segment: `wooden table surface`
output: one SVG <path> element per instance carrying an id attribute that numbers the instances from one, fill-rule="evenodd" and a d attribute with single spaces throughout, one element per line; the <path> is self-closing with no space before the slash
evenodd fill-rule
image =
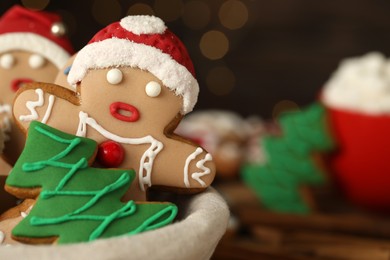
<path id="1" fill-rule="evenodd" d="M 230 206 L 234 225 L 230 227 L 216 249 L 213 259 L 304 259 L 360 259 L 375 260 L 390 259 L 390 220 L 388 216 L 365 211 L 352 206 L 332 189 L 328 187 L 313 191 L 317 207 L 310 215 L 300 215 L 271 212 L 261 207 L 261 203 L 244 184 L 237 180 L 235 181 L 218 183 L 214 185 L 225 198 Z"/>

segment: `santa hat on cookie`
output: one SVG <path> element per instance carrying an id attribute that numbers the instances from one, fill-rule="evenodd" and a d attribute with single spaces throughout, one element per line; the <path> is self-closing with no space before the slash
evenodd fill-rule
<path id="1" fill-rule="evenodd" d="M 91 40 L 77 55 L 74 61 L 68 76 L 68 81 L 72 86 L 83 80 L 89 68 L 90 69 L 97 69 L 111 67 L 119 67 L 124 66 L 135 67 L 148 71 L 161 80 L 166 87 L 175 92 L 175 94 L 183 97 L 183 106 L 180 113 L 185 114 L 191 111 L 196 103 L 199 91 L 199 87 L 196 79 L 193 64 L 183 43 L 167 28 L 162 20 L 153 16 L 128 16 L 119 21 L 108 26 L 96 34 Z"/>
<path id="2" fill-rule="evenodd" d="M 42 55 L 44 57 L 60 68 L 65 64 L 73 50 L 70 41 L 64 36 L 65 32 L 64 27 L 59 16 L 55 14 L 47 12 L 30 10 L 19 6 L 12 6 L 0 19 L 0 52 L 4 52 L 14 50 L 22 50 Z"/>

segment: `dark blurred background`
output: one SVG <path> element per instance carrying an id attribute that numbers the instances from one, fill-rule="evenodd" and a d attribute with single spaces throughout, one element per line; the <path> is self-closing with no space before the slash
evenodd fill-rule
<path id="1" fill-rule="evenodd" d="M 140 1 L 118 0 L 24 0 L 19 1 L 1 0 L 0 5 L 1 14 L 16 3 L 32 9 L 53 11 L 61 13 L 68 28 L 69 34 L 76 50 L 81 49 L 98 30 L 128 14 L 154 14 L 164 19 L 170 29 L 180 37 L 186 45 L 194 62 L 201 91 L 196 109 L 216 109 L 233 110 L 244 116 L 256 115 L 269 119 L 284 110 L 304 106 L 315 100 L 322 86 L 336 68 L 341 58 L 361 55 L 371 51 L 379 51 L 387 55 L 390 54 L 390 0 L 240 0 L 150 0 Z"/>

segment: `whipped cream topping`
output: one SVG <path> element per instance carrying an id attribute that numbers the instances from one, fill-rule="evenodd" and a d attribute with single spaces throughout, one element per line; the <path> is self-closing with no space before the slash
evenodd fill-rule
<path id="1" fill-rule="evenodd" d="M 342 60 L 338 68 L 326 83 L 323 90 L 322 97 L 324 104 L 330 107 L 338 109 L 342 109 L 374 115 L 385 114 L 390 114 L 390 59 L 386 58 L 383 54 L 376 52 L 372 52 L 360 57 L 350 58 Z"/>

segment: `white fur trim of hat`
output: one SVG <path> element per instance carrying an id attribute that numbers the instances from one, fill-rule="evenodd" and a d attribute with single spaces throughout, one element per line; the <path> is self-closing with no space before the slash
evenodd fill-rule
<path id="1" fill-rule="evenodd" d="M 4 52 L 18 50 L 26 51 L 42 55 L 44 57 L 48 60 L 52 62 L 58 69 L 61 69 L 68 59 L 69 55 L 64 49 L 53 42 L 41 36 L 34 33 L 23 32 L 21 33 L 8 33 L 0 35 L 0 52 Z"/>

